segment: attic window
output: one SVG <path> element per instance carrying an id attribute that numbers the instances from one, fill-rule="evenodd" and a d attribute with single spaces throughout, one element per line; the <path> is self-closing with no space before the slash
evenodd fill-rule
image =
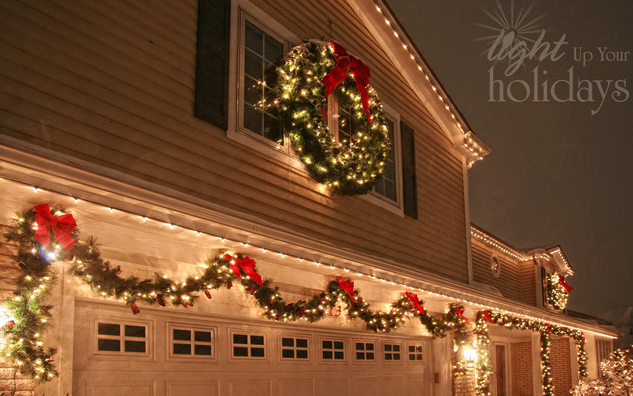
<path id="1" fill-rule="evenodd" d="M 491 271 L 494 277 L 498 278 L 500 276 L 501 268 L 501 264 L 499 259 L 497 255 L 493 254 L 490 259 Z"/>

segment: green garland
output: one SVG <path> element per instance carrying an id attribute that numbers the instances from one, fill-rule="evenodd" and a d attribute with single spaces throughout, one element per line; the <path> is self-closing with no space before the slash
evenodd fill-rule
<path id="1" fill-rule="evenodd" d="M 368 193 L 380 178 L 390 151 L 390 143 L 385 119 L 381 104 L 375 91 L 371 86 L 367 86 L 370 97 L 369 108 L 373 125 L 369 124 L 362 109 L 361 97 L 357 90 L 354 78 L 349 74 L 333 93 L 339 99 L 339 108 L 350 110 L 350 121 L 354 127 L 354 133 L 350 142 L 338 142 L 331 134 L 322 113 L 327 108 L 328 102 L 324 97 L 325 86 L 320 82 L 336 64 L 332 49 L 324 42 L 308 41 L 292 49 L 283 65 L 278 68 L 278 106 L 281 111 L 285 129 L 295 152 L 306 166 L 314 179 L 325 184 L 335 193 L 346 195 L 356 195 Z"/>
<path id="2" fill-rule="evenodd" d="M 47 298 L 54 280 L 54 274 L 48 262 L 42 259 L 42 255 L 48 259 L 53 260 L 58 257 L 62 259 L 68 258 L 66 252 L 57 245 L 49 252 L 44 252 L 34 237 L 35 210 L 30 209 L 18 215 L 14 220 L 14 230 L 6 234 L 7 241 L 17 243 L 18 249 L 15 259 L 16 265 L 21 269 L 21 273 L 17 279 L 15 297 L 5 302 L 6 307 L 14 319 L 5 324 L 2 329 L 2 335 L 5 341 L 1 351 L 2 356 L 11 358 L 22 374 L 46 381 L 58 375 L 51 360 L 56 350 L 45 347 L 41 337 L 51 316 L 50 311 L 52 307 L 44 304 Z M 58 212 L 54 207 L 51 212 Z"/>
<path id="3" fill-rule="evenodd" d="M 126 301 L 134 314 L 140 312 L 137 301 L 165 306 L 167 301 L 173 305 L 186 307 L 193 306 L 200 292 L 211 298 L 210 290 L 232 287 L 234 282 L 239 282 L 247 293 L 252 295 L 268 319 L 287 322 L 303 319 L 313 322 L 323 319 L 328 311 L 340 302 L 344 304 L 348 318 L 364 320 L 367 330 L 378 332 L 387 332 L 397 328 L 409 319 L 417 318 L 434 337 L 442 337 L 452 330 L 464 332 L 465 320 L 459 313 L 464 310 L 460 305 L 451 304 L 447 313 L 441 318 L 417 311 L 405 295 L 391 304 L 388 312 L 373 311 L 368 303 L 354 290 L 353 297 L 335 281 L 330 282 L 325 290 L 306 301 L 300 300 L 288 304 L 279 293 L 278 287 L 271 287 L 271 279 L 264 279 L 261 285 L 240 269 L 235 274 L 230 265 L 247 258 L 240 255 L 223 254 L 207 261 L 203 273 L 178 282 L 165 275 L 156 274 L 150 279 L 121 276 L 121 267 L 111 267 L 109 262 L 103 260 L 93 237 L 84 242 L 78 239 L 78 230 L 74 230 L 72 235 L 76 242 L 69 252 L 61 248 L 52 234 L 51 248 L 44 249 L 34 237 L 35 211 L 29 208 L 14 219 L 13 230 L 5 235 L 7 240 L 17 242 L 19 249 L 15 259 L 22 272 L 18 281 L 15 299 L 8 301 L 6 305 L 14 319 L 12 324 L 5 325 L 1 331 L 7 342 L 0 353 L 12 359 L 22 373 L 46 381 L 57 375 L 52 363 L 53 349 L 47 349 L 39 339 L 50 317 L 49 311 L 52 307 L 43 305 L 53 282 L 54 275 L 49 262 L 56 261 L 72 261 L 69 272 L 87 284 L 101 296 Z M 51 213 L 61 213 L 61 209 L 52 209 Z"/>
<path id="4" fill-rule="evenodd" d="M 452 331 L 454 347 L 452 357 L 455 375 L 467 374 L 468 364 L 457 354 L 471 343 L 461 305 L 451 304 L 447 313 L 439 318 L 415 308 L 407 296 L 403 296 L 391 304 L 388 312 L 374 311 L 356 290 L 348 294 L 335 280 L 328 284 L 326 290 L 305 301 L 286 302 L 280 294 L 278 287 L 271 287 L 272 279 L 265 279 L 260 284 L 242 269 L 236 273 L 230 268 L 233 263 L 250 260 L 239 254 L 223 254 L 207 261 L 203 273 L 178 282 L 157 273 L 152 279 L 140 279 L 134 276 L 121 277 L 121 267 L 113 267 L 103 259 L 93 237 L 84 242 L 78 240 L 69 252 L 61 248 L 53 235 L 50 249 L 43 248 L 34 237 L 35 211 L 29 208 L 15 217 L 12 231 L 6 234 L 6 240 L 18 243 L 18 251 L 14 261 L 22 271 L 17 281 L 15 297 L 5 303 L 14 320 L 4 325 L 0 330 L 6 341 L 0 353 L 12 359 L 21 373 L 45 381 L 57 376 L 52 360 L 55 350 L 44 346 L 41 337 L 51 316 L 49 310 L 53 307 L 44 305 L 55 277 L 49 261 L 72 261 L 69 272 L 87 284 L 103 297 L 125 300 L 135 314 L 139 312 L 137 301 L 165 306 L 167 301 L 175 306 L 192 307 L 201 292 L 211 299 L 210 290 L 232 287 L 234 282 L 239 282 L 247 293 L 252 294 L 267 319 L 288 322 L 302 319 L 313 322 L 323 319 L 328 311 L 339 303 L 344 304 L 348 318 L 363 320 L 368 331 L 385 332 L 396 329 L 409 319 L 416 317 L 433 337 L 442 337 Z M 538 331 L 541 335 L 541 359 L 544 395 L 553 395 L 550 356 L 550 334 L 572 337 L 578 346 L 579 377 L 587 377 L 587 356 L 584 348 L 585 338 L 581 331 L 487 311 L 479 311 L 476 318 L 474 344 L 477 350 L 477 395 L 484 396 L 490 395 L 489 382 L 491 374 L 487 350 L 489 345 L 488 322 L 510 328 Z M 54 207 L 50 213 L 61 214 L 62 210 Z M 75 229 L 71 235 L 77 240 L 79 232 Z M 257 273 L 252 260 L 252 275 Z"/>
<path id="5" fill-rule="evenodd" d="M 540 333 L 541 349 L 541 360 L 543 395 L 548 396 L 554 395 L 554 390 L 550 357 L 551 349 L 551 334 L 556 335 L 570 337 L 576 342 L 577 350 L 579 376 L 583 378 L 587 376 L 587 355 L 585 349 L 586 339 L 581 331 L 536 321 L 484 310 L 477 313 L 475 332 L 476 338 L 475 345 L 478 351 L 477 378 L 477 396 L 490 396 L 489 380 L 492 374 L 488 359 L 488 347 L 490 340 L 488 333 L 488 322 L 512 329 L 530 330 Z"/>
<path id="6" fill-rule="evenodd" d="M 476 370 L 476 386 L 477 396 L 490 396 L 490 379 L 493 373 L 492 372 L 489 359 L 489 351 L 488 349 L 491 341 L 489 335 L 488 322 L 484 315 L 484 311 L 479 311 L 477 314 L 474 332 L 475 338 L 474 345 L 477 351 Z"/>

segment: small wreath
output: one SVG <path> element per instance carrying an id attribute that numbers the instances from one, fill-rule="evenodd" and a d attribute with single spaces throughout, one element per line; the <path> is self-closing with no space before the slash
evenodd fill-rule
<path id="1" fill-rule="evenodd" d="M 322 41 L 307 41 L 293 48 L 287 56 L 284 64 L 278 68 L 279 93 L 278 106 L 281 111 L 285 129 L 294 150 L 315 180 L 328 186 L 335 193 L 346 195 L 358 195 L 368 193 L 381 177 L 391 148 L 385 117 L 378 97 L 374 89 L 366 84 L 369 77 L 369 69 L 357 59 L 347 54 L 344 48 L 333 42 L 331 46 Z M 326 87 L 322 81 L 336 68 L 341 72 L 341 60 L 361 65 L 367 70 L 363 87 L 355 80 L 360 77 L 351 66 L 351 73 L 338 74 L 343 79 L 338 86 L 334 85 L 327 94 L 333 90 L 337 96 L 340 108 L 349 110 L 350 120 L 354 129 L 349 141 L 338 141 L 330 132 L 327 120 L 327 101 Z M 358 91 L 364 90 L 366 85 L 366 94 Z"/>

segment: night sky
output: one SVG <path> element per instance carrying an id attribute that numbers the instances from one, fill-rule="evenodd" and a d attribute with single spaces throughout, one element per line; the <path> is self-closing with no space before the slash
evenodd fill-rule
<path id="1" fill-rule="evenodd" d="M 493 151 L 469 171 L 471 219 L 475 223 L 520 249 L 560 245 L 576 273 L 567 282 L 575 288 L 570 295 L 569 309 L 612 319 L 633 307 L 633 131 L 633 25 L 633 2 L 628 0 L 610 1 L 574 1 L 556 2 L 517 0 L 513 2 L 475 1 L 387 0 L 389 4 L 473 130 Z M 517 55 L 523 42 L 530 51 L 536 43 L 549 43 L 549 52 L 536 51 L 514 66 L 508 57 L 512 48 Z M 504 26 L 507 40 L 494 44 Z M 514 38 L 507 34 L 514 27 Z"/>

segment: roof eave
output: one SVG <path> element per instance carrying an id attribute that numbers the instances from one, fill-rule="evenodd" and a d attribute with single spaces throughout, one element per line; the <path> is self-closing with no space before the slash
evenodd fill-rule
<path id="1" fill-rule="evenodd" d="M 418 97 L 436 121 L 442 131 L 459 153 L 463 155 L 469 167 L 475 162 L 482 159 L 492 151 L 474 134 L 457 107 L 446 92 L 415 44 L 384 0 L 347 0 L 365 26 L 398 68 Z"/>

